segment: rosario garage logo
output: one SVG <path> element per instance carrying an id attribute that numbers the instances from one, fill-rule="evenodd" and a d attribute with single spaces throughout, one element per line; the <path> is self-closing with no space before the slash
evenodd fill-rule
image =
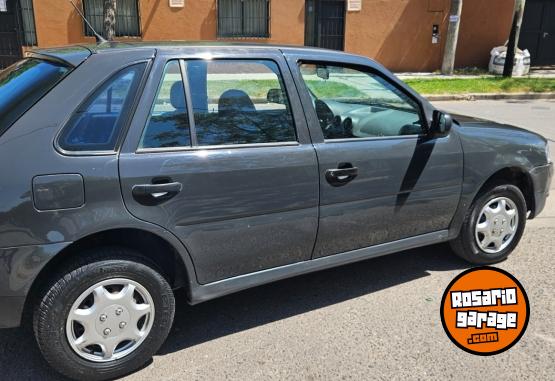
<path id="1" fill-rule="evenodd" d="M 508 349 L 518 342 L 524 333 L 528 323 L 530 312 L 528 298 L 520 282 L 513 276 L 506 271 L 491 267 L 478 267 L 466 271 L 458 275 L 449 285 L 443 295 L 441 307 L 441 317 L 443 326 L 449 338 L 460 348 L 470 353 L 480 355 L 492 355 L 500 353 Z"/>

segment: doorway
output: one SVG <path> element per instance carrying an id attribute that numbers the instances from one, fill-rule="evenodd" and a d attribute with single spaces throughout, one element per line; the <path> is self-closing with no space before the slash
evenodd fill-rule
<path id="1" fill-rule="evenodd" d="M 307 0 L 305 4 L 305 45 L 337 50 L 344 50 L 345 30 L 345 17 L 346 9 L 344 0 Z"/>
<path id="2" fill-rule="evenodd" d="M 555 65 L 555 1 L 551 0 L 528 0 L 526 3 L 519 42 L 519 47 L 529 50 L 531 55 L 531 66 L 540 66 Z"/>

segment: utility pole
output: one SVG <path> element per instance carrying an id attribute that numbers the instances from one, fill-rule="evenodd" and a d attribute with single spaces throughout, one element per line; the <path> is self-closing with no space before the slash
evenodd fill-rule
<path id="1" fill-rule="evenodd" d="M 463 0 L 451 0 L 451 4 L 448 28 L 446 39 L 442 66 L 441 71 L 443 75 L 452 75 L 454 68 L 459 29 L 462 9 Z"/>
<path id="2" fill-rule="evenodd" d="M 505 61 L 503 73 L 503 77 L 512 77 L 513 70 L 516 50 L 518 49 L 518 44 L 519 38 L 523 17 L 525 5 L 526 0 L 515 0 L 513 20 L 508 42 Z"/>
<path id="3" fill-rule="evenodd" d="M 115 36 L 116 12 L 116 0 L 104 0 L 103 7 L 103 37 L 109 41 L 113 41 Z"/>

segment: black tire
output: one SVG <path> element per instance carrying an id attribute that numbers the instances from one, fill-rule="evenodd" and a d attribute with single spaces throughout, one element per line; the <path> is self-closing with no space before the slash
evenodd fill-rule
<path id="1" fill-rule="evenodd" d="M 134 251 L 122 248 L 102 248 L 81 253 L 80 257 L 87 260 L 69 263 L 53 275 L 45 285 L 38 304 L 35 308 L 33 316 L 33 328 L 39 348 L 47 362 L 60 373 L 70 378 L 78 380 L 103 380 L 117 378 L 130 373 L 145 365 L 159 349 L 169 334 L 174 318 L 175 306 L 173 291 L 164 277 L 157 271 L 155 266 L 149 263 L 139 256 Z M 78 355 L 71 347 L 66 336 L 66 321 L 72 305 L 82 293 L 99 282 L 116 278 L 125 278 L 141 284 L 150 294 L 156 311 L 149 334 L 135 351 L 120 359 L 107 362 L 92 362 Z"/>
<path id="2" fill-rule="evenodd" d="M 473 264 L 493 264 L 505 260 L 518 244 L 521 238 L 525 228 L 527 215 L 527 208 L 525 199 L 519 188 L 513 185 L 494 185 L 486 191 L 481 193 L 475 200 L 469 209 L 466 215 L 460 232 L 458 237 L 450 242 L 453 251 L 460 257 Z M 480 212 L 487 202 L 492 200 L 498 197 L 506 197 L 510 199 L 515 203 L 518 215 L 518 226 L 514 237 L 511 242 L 507 247 L 495 254 L 488 253 L 482 250 L 478 245 L 475 238 L 475 227 L 478 221 Z"/>

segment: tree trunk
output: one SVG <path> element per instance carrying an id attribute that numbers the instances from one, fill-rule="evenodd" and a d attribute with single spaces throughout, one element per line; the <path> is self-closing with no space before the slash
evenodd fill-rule
<path id="1" fill-rule="evenodd" d="M 451 5 L 448 28 L 442 66 L 442 74 L 449 75 L 453 75 L 454 68 L 457 45 L 461 13 L 462 12 L 463 0 L 451 0 Z"/>
<path id="2" fill-rule="evenodd" d="M 503 77 L 512 77 L 513 70 L 516 50 L 518 49 L 518 42 L 521 28 L 525 5 L 525 0 L 515 0 L 515 4 L 514 11 L 513 21 L 509 37 L 503 73 Z"/>
<path id="3" fill-rule="evenodd" d="M 115 36 L 116 18 L 116 0 L 104 0 L 103 13 L 104 22 L 103 23 L 103 37 L 108 41 L 113 41 Z"/>

